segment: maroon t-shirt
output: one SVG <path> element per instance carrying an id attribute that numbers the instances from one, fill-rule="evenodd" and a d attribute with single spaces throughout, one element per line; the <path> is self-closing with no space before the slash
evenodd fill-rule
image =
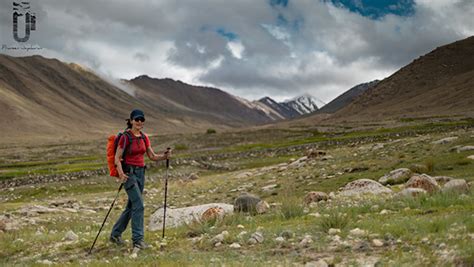
<path id="1" fill-rule="evenodd" d="M 150 143 L 149 139 L 147 135 L 143 133 L 144 139 L 140 136 L 135 136 L 130 131 L 129 133 L 132 137 L 132 143 L 133 144 L 129 145 L 129 139 L 124 133 L 121 137 L 119 141 L 119 147 L 123 149 L 127 145 L 127 149 L 125 157 L 125 164 L 143 167 L 145 166 L 144 155 L 148 147 L 150 147 Z"/>

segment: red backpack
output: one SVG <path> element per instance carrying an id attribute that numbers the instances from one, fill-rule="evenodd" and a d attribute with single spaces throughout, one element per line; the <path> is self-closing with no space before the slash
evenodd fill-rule
<path id="1" fill-rule="evenodd" d="M 124 150 L 122 156 L 121 161 L 124 161 L 126 154 L 127 151 L 129 151 L 129 146 L 131 145 L 132 141 L 132 136 L 129 131 L 125 130 L 124 132 L 121 132 L 116 135 L 112 135 L 108 137 L 108 140 L 106 148 L 107 160 L 109 172 L 110 176 L 115 177 L 119 177 L 117 169 L 115 163 L 115 156 L 118 145 L 120 138 L 124 135 L 127 137 Z M 141 131 L 141 138 L 145 140 L 144 134 Z M 128 144 L 127 142 L 128 139 Z"/>

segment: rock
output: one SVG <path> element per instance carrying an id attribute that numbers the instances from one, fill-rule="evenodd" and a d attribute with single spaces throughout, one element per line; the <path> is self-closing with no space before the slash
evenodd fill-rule
<path id="1" fill-rule="evenodd" d="M 338 190 L 340 190 L 339 194 L 345 196 L 355 196 L 363 194 L 379 194 L 392 193 L 392 190 L 389 189 L 385 187 L 379 183 L 373 180 L 367 179 L 360 179 L 351 182 L 347 184 L 343 187 Z"/>
<path id="2" fill-rule="evenodd" d="M 433 176 L 435 177 L 431 177 L 438 183 L 446 183 L 452 180 L 453 178 L 454 180 L 454 178 L 446 176 Z"/>
<path id="3" fill-rule="evenodd" d="M 140 250 L 139 248 L 135 247 L 134 247 L 130 256 L 128 256 L 132 259 L 136 259 Z"/>
<path id="4" fill-rule="evenodd" d="M 199 176 L 195 173 L 191 173 L 188 177 L 187 179 L 190 180 L 198 180 L 199 178 Z"/>
<path id="5" fill-rule="evenodd" d="M 77 241 L 79 237 L 77 236 L 79 235 L 75 234 L 72 230 L 69 230 L 66 234 L 64 238 L 64 240 L 69 241 Z"/>
<path id="6" fill-rule="evenodd" d="M 474 155 L 471 155 L 466 158 L 470 159 L 474 160 Z"/>
<path id="7" fill-rule="evenodd" d="M 383 176 L 378 180 L 382 185 L 391 184 L 400 184 L 405 182 L 411 177 L 412 173 L 411 169 L 405 168 L 401 168 L 394 170 Z"/>
<path id="8" fill-rule="evenodd" d="M 427 194 L 427 191 L 423 189 L 419 188 L 405 188 L 397 194 L 397 197 L 416 197 Z"/>
<path id="9" fill-rule="evenodd" d="M 237 238 L 241 239 L 245 238 L 243 237 L 249 233 L 247 231 L 244 231 L 240 232 L 237 236 Z"/>
<path id="10" fill-rule="evenodd" d="M 245 193 L 236 198 L 234 202 L 234 211 L 241 212 L 249 212 L 253 214 L 257 213 L 259 214 L 264 213 L 268 211 L 269 207 L 268 203 L 262 200 L 258 197 L 254 195 L 246 193 Z"/>
<path id="11" fill-rule="evenodd" d="M 367 235 L 367 231 L 359 229 L 360 228 L 356 228 L 351 230 L 350 231 L 350 235 L 356 237 L 362 237 Z"/>
<path id="12" fill-rule="evenodd" d="M 227 231 L 224 231 L 222 232 L 211 239 L 211 242 L 214 244 L 218 243 L 222 243 L 224 240 L 229 234 Z"/>
<path id="13" fill-rule="evenodd" d="M 469 187 L 467 183 L 464 179 L 453 179 L 445 184 L 442 189 L 442 192 L 451 192 L 464 193 L 468 193 L 469 191 Z"/>
<path id="14" fill-rule="evenodd" d="M 222 208 L 225 215 L 233 213 L 234 207 L 235 206 L 223 203 L 213 203 L 201 205 L 175 209 L 167 208 L 166 219 L 166 227 L 176 227 L 184 224 L 188 224 L 201 218 L 204 212 L 211 208 Z M 152 231 L 162 230 L 163 208 L 158 208 L 150 217 L 149 225 L 148 229 Z"/>
<path id="15" fill-rule="evenodd" d="M 275 241 L 278 243 L 283 243 L 285 240 L 286 239 L 280 236 L 276 238 L 275 237 Z"/>
<path id="16" fill-rule="evenodd" d="M 236 226 L 238 227 L 236 228 L 241 229 L 245 229 L 245 226 L 244 226 L 240 224 Z"/>
<path id="17" fill-rule="evenodd" d="M 449 137 L 445 138 L 432 142 L 432 144 L 446 144 L 455 140 L 459 138 L 457 137 Z"/>
<path id="18" fill-rule="evenodd" d="M 431 177 L 430 176 L 425 174 L 420 174 L 422 175 L 415 175 L 411 177 L 405 185 L 405 188 L 420 188 L 425 190 L 429 193 L 433 193 L 439 190 L 441 188 L 440 187 L 436 181 Z"/>
<path id="19" fill-rule="evenodd" d="M 241 245 L 238 243 L 231 243 L 233 244 L 229 245 L 230 248 L 237 249 L 241 248 Z"/>
<path id="20" fill-rule="evenodd" d="M 263 243 L 264 239 L 263 234 L 260 232 L 256 232 L 252 234 L 248 241 L 250 244 Z"/>
<path id="21" fill-rule="evenodd" d="M 309 235 L 305 235 L 303 239 L 300 241 L 299 245 L 302 247 L 306 247 L 313 242 L 312 237 Z"/>
<path id="22" fill-rule="evenodd" d="M 322 192 L 312 191 L 306 195 L 304 199 L 304 203 L 307 205 L 313 202 L 325 201 L 329 199 L 329 197 L 326 193 Z"/>
<path id="23" fill-rule="evenodd" d="M 316 158 L 321 157 L 326 155 L 326 152 L 321 150 L 317 150 L 309 149 L 306 154 L 307 158 L 311 159 L 312 158 Z"/>
<path id="24" fill-rule="evenodd" d="M 271 184 L 266 186 L 265 186 L 261 188 L 262 190 L 266 192 L 271 191 L 279 186 L 277 185 L 279 184 Z"/>
<path id="25" fill-rule="evenodd" d="M 47 265 L 51 265 L 54 263 L 50 261 L 45 259 L 46 260 L 37 260 L 36 263 Z"/>
<path id="26" fill-rule="evenodd" d="M 461 147 L 460 147 L 456 150 L 459 152 L 469 151 L 474 150 L 474 146 L 463 146 Z"/>
<path id="27" fill-rule="evenodd" d="M 391 212 L 385 209 L 380 212 L 381 215 L 385 215 L 390 213 Z"/>
<path id="28" fill-rule="evenodd" d="M 331 228 L 328 230 L 328 234 L 332 235 L 336 235 L 342 232 L 341 231 L 340 229 L 339 229 Z"/>
<path id="29" fill-rule="evenodd" d="M 384 245 L 383 241 L 382 241 L 379 239 L 373 239 L 372 241 L 372 245 L 376 247 L 383 247 Z"/>
<path id="30" fill-rule="evenodd" d="M 225 213 L 225 210 L 221 207 L 212 207 L 208 209 L 201 215 L 201 222 L 206 222 L 211 221 L 220 220 L 224 217 Z"/>
<path id="31" fill-rule="evenodd" d="M 306 262 L 305 267 L 327 267 L 329 266 L 325 260 L 321 259 L 317 261 Z"/>

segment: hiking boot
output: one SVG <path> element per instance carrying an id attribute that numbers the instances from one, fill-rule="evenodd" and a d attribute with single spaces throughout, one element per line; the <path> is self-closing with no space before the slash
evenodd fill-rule
<path id="1" fill-rule="evenodd" d="M 134 242 L 133 247 L 136 248 L 141 249 L 145 249 L 149 247 L 143 240 L 139 240 L 141 241 Z"/>
<path id="2" fill-rule="evenodd" d="M 120 237 L 122 236 L 110 236 L 109 241 L 115 244 L 120 246 L 124 245 L 124 242 L 122 238 Z"/>

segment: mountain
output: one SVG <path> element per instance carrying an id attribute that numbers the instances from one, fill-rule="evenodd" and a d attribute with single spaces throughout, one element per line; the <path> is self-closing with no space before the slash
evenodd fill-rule
<path id="1" fill-rule="evenodd" d="M 284 102 L 280 104 L 282 104 L 296 111 L 298 115 L 303 115 L 314 112 L 318 110 L 318 107 L 316 103 L 318 101 L 310 95 L 309 94 L 305 94 L 305 95 L 300 96 Z"/>
<path id="2" fill-rule="evenodd" d="M 334 113 L 339 110 L 351 103 L 353 100 L 370 88 L 374 87 L 375 86 L 379 83 L 379 80 L 375 80 L 367 83 L 363 83 L 355 86 L 350 89 L 337 97 L 329 103 L 318 110 L 318 114 L 325 113 Z"/>
<path id="3" fill-rule="evenodd" d="M 2 130 L 3 134 L 0 143 L 36 141 L 52 141 L 98 139 L 124 128 L 126 119 L 133 108 L 142 108 L 147 116 L 147 130 L 151 135 L 155 132 L 168 133 L 202 131 L 210 127 L 218 129 L 228 129 L 232 127 L 244 127 L 272 121 L 262 110 L 251 108 L 243 104 L 234 97 L 218 89 L 193 86 L 169 79 L 153 79 L 145 76 L 115 84 L 102 78 L 91 71 L 76 64 L 68 64 L 55 59 L 48 59 L 40 56 L 18 57 L 0 55 L 0 107 Z"/>
<path id="4" fill-rule="evenodd" d="M 226 125 L 235 127 L 246 126 L 252 124 L 256 124 L 269 122 L 272 120 L 263 112 L 246 105 L 233 96 L 219 89 L 207 87 L 189 85 L 180 81 L 176 81 L 171 79 L 157 79 L 142 75 L 127 82 L 135 88 L 135 96 L 140 102 L 155 106 L 164 114 L 172 116 L 185 117 L 203 120 L 218 125 Z"/>
<path id="5" fill-rule="evenodd" d="M 335 113 L 331 120 L 367 120 L 402 117 L 466 115 L 472 116 L 474 112 L 474 36 L 437 48 L 431 52 L 418 58 L 389 77 L 383 80 L 373 87 L 367 90 L 350 104 Z"/>
<path id="6" fill-rule="evenodd" d="M 266 97 L 262 98 L 257 101 L 254 101 L 254 105 L 266 111 L 274 120 L 285 119 L 291 119 L 296 118 L 303 115 L 311 113 L 317 110 L 316 100 L 312 96 L 308 95 L 304 95 L 282 102 L 277 102 L 270 97 Z"/>

